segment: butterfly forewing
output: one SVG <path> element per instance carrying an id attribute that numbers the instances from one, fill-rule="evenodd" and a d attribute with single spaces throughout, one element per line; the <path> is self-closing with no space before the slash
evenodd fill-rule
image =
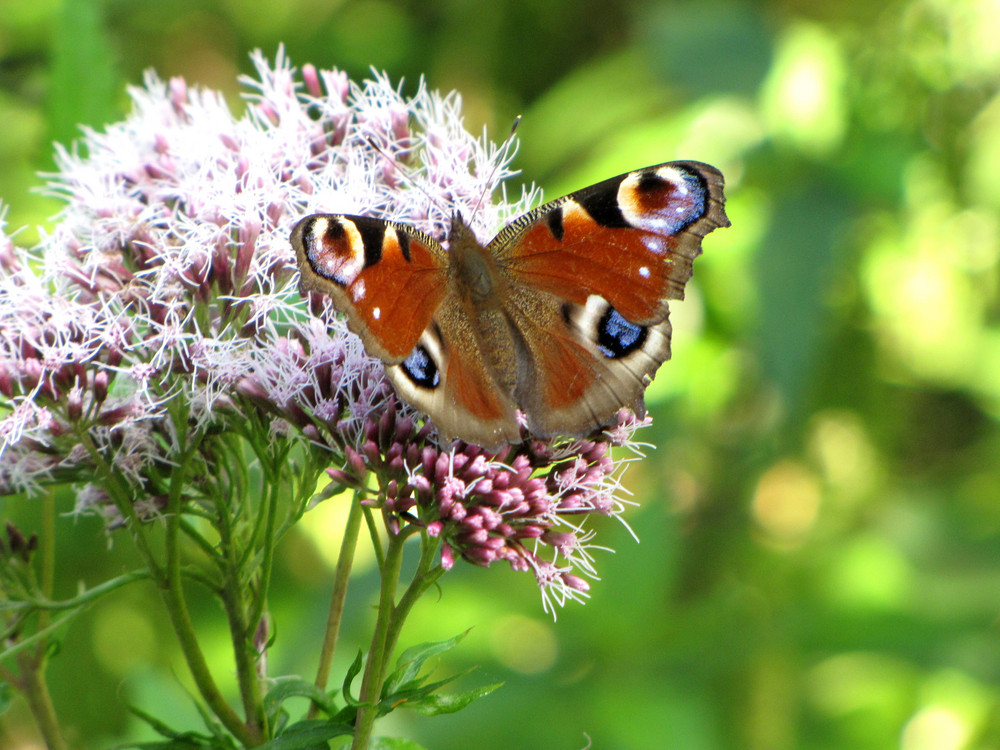
<path id="1" fill-rule="evenodd" d="M 606 180 L 538 208 L 502 231 L 490 245 L 502 266 L 519 283 L 547 291 L 580 305 L 593 293 L 605 299 L 630 322 L 653 324 L 666 316 L 667 300 L 683 297 L 683 287 L 691 274 L 691 261 L 701 252 L 700 239 L 715 227 L 729 225 L 722 208 L 722 177 L 713 167 L 695 162 L 675 162 L 653 166 Z"/>
<path id="2" fill-rule="evenodd" d="M 315 214 L 301 220 L 292 232 L 291 240 L 297 254 L 302 291 L 316 291 L 330 296 L 338 310 L 346 314 L 352 330 L 361 336 L 369 353 L 389 363 L 401 362 L 413 351 L 446 292 L 447 253 L 434 240 L 413 228 L 367 217 L 325 214 Z"/>

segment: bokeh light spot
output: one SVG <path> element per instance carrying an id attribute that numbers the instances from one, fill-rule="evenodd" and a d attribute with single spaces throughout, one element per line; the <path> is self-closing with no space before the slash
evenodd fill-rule
<path id="1" fill-rule="evenodd" d="M 792 461 L 781 461 L 766 471 L 757 484 L 752 503 L 753 517 L 769 541 L 784 546 L 795 546 L 803 541 L 815 524 L 821 506 L 821 492 L 815 477 L 802 465 Z"/>
<path id="2" fill-rule="evenodd" d="M 846 124 L 846 105 L 844 99 L 845 66 L 839 44 L 828 31 L 816 25 L 801 23 L 791 27 L 779 44 L 774 63 L 763 88 L 763 113 L 770 130 L 777 139 L 785 140 L 801 150 L 815 154 L 824 154 L 837 146 L 843 138 Z"/>
<path id="3" fill-rule="evenodd" d="M 930 706 L 919 711 L 904 727 L 901 738 L 900 750 L 960 750 L 965 747 L 970 733 L 969 729 L 959 716 L 947 708 L 939 706 Z"/>
<path id="4" fill-rule="evenodd" d="M 551 624 L 519 615 L 513 615 L 501 619 L 491 632 L 491 648 L 498 661 L 513 670 L 527 674 L 541 673 L 549 669 L 554 663 L 558 654 L 558 644 L 553 632 Z"/>
<path id="5" fill-rule="evenodd" d="M 144 612 L 133 606 L 123 603 L 109 603 L 95 611 L 92 635 L 94 656 L 105 670 L 123 678 L 138 669 L 147 668 L 158 648 L 155 628 Z"/>

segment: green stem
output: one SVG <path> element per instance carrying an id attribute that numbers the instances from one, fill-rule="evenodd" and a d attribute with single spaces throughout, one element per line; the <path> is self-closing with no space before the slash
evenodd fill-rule
<path id="1" fill-rule="evenodd" d="M 249 625 L 255 631 L 264 615 L 266 609 L 274 555 L 276 518 L 280 489 L 281 475 L 279 471 L 265 474 L 268 485 L 267 492 L 265 519 L 263 534 L 263 547 L 260 566 L 260 578 L 255 598 L 255 602 L 249 620 Z"/>
<path id="2" fill-rule="evenodd" d="M 371 509 L 365 507 L 364 517 L 372 543 L 377 566 L 382 569 L 385 563 L 385 553 L 382 546 L 379 528 Z"/>
<path id="3" fill-rule="evenodd" d="M 347 589 L 363 515 L 363 508 L 360 503 L 360 493 L 355 493 L 352 500 L 337 563 L 326 629 L 322 646 L 315 684 L 321 691 L 325 691 L 337 643 Z M 308 713 L 308 718 L 314 718 L 318 715 L 319 706 L 313 702 Z"/>
<path id="4" fill-rule="evenodd" d="M 252 626 L 246 619 L 239 582 L 233 576 L 229 576 L 221 594 L 230 629 L 231 638 L 233 642 L 234 656 L 238 684 L 247 724 L 251 732 L 262 739 L 267 735 L 266 714 L 264 709 L 260 681 L 255 667 L 257 654 L 254 648 Z"/>
<path id="5" fill-rule="evenodd" d="M 163 571 L 157 561 L 151 545 L 139 519 L 132 502 L 132 491 L 120 475 L 116 473 L 95 444 L 89 432 L 85 430 L 79 430 L 75 433 L 107 481 L 105 488 L 116 507 L 126 521 L 140 555 L 154 579 L 162 583 Z"/>
<path id="6" fill-rule="evenodd" d="M 243 722 L 222 695 L 212 676 L 198 642 L 182 588 L 180 537 L 180 518 L 181 491 L 183 486 L 185 461 L 183 456 L 172 479 L 169 504 L 166 520 L 165 544 L 167 557 L 165 569 L 165 579 L 161 584 L 161 592 L 174 630 L 176 634 L 189 669 L 202 697 L 226 728 L 244 745 L 255 746 L 263 741 L 256 728 Z"/>
<path id="7" fill-rule="evenodd" d="M 122 575 L 86 590 L 82 593 L 69 599 L 54 601 L 45 597 L 26 597 L 23 601 L 15 602 L 5 602 L 0 605 L 0 611 L 26 611 L 40 610 L 57 611 L 81 607 L 118 588 L 138 580 L 148 579 L 152 577 L 148 570 L 137 570 Z"/>
<path id="8" fill-rule="evenodd" d="M 48 647 L 48 636 L 51 624 L 51 611 L 43 610 L 39 612 L 37 640 L 32 653 L 22 652 L 17 658 L 21 674 L 21 684 L 31 712 L 49 750 L 65 750 L 67 745 L 62 735 L 45 678 Z M 46 492 L 42 499 L 42 527 L 40 535 L 40 562 L 41 568 L 40 585 L 42 596 L 51 600 L 54 584 L 55 556 L 55 500 L 52 492 Z"/>
<path id="9" fill-rule="evenodd" d="M 42 530 L 40 538 L 40 550 L 41 566 L 40 587 L 42 595 L 48 599 L 52 598 L 54 586 L 55 558 L 55 501 L 53 492 L 49 491 L 44 494 L 42 506 Z M 50 612 L 44 609 L 39 615 L 39 628 L 43 629 L 49 624 Z M 44 644 L 39 647 L 39 651 L 44 650 Z"/>
<path id="10" fill-rule="evenodd" d="M 445 572 L 441 566 L 432 567 L 440 545 L 440 539 L 432 539 L 425 534 L 421 537 L 421 557 L 414 577 L 396 606 L 393 619 L 387 632 L 386 645 L 386 652 L 390 657 L 395 650 L 402 628 L 411 609 L 422 594 Z"/>
<path id="11" fill-rule="evenodd" d="M 267 736 L 266 715 L 264 710 L 260 683 L 255 665 L 257 655 L 253 646 L 253 632 L 257 623 L 251 623 L 245 599 L 241 570 L 246 559 L 236 543 L 233 526 L 235 512 L 246 513 L 241 500 L 246 501 L 246 493 L 237 497 L 238 509 L 234 512 L 229 502 L 232 495 L 229 491 L 230 485 L 220 482 L 217 494 L 215 526 L 220 534 L 219 546 L 222 552 L 219 558 L 222 568 L 222 585 L 219 591 L 230 631 L 238 685 L 248 730 L 261 741 Z"/>
<path id="12" fill-rule="evenodd" d="M 45 628 L 34 633 L 30 636 L 18 641 L 15 645 L 5 649 L 0 653 L 0 660 L 4 660 L 14 656 L 21 655 L 26 651 L 35 646 L 44 646 L 49 635 L 55 632 L 74 618 L 83 612 L 83 607 L 69 612 L 50 624 Z"/>
<path id="13" fill-rule="evenodd" d="M 50 750 L 66 750 L 68 746 L 61 734 L 51 697 L 44 676 L 46 661 L 44 650 L 39 650 L 36 655 L 22 654 L 18 660 L 21 673 L 21 683 L 32 715 L 43 737 L 46 747 Z"/>
<path id="14" fill-rule="evenodd" d="M 405 536 L 401 534 L 390 534 L 381 571 L 381 584 L 377 618 L 371 646 L 369 650 L 359 698 L 362 704 L 357 715 L 352 750 L 367 750 L 378 711 L 378 704 L 385 673 L 385 666 L 392 653 L 385 651 L 395 612 L 395 596 L 401 569 Z"/>

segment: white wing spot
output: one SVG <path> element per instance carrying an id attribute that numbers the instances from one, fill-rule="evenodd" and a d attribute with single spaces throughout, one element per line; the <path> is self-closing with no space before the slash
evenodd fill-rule
<path id="1" fill-rule="evenodd" d="M 378 320 L 379 320 L 381 315 L 381 311 L 379 307 L 374 307 L 372 311 L 372 315 L 373 319 Z"/>
<path id="2" fill-rule="evenodd" d="M 647 266 L 643 266 L 638 269 L 639 275 L 643 278 L 649 278 L 650 274 L 650 270 Z"/>
<path id="3" fill-rule="evenodd" d="M 656 254 L 663 254 L 665 251 L 664 242 L 661 237 L 650 235 L 643 236 L 643 242 L 650 251 Z M 651 224 L 658 224 L 663 222 L 658 220 L 655 222 L 648 222 Z"/>
<path id="4" fill-rule="evenodd" d="M 354 302 L 357 302 L 365 298 L 366 290 L 364 281 L 356 281 L 351 290 L 352 297 Z"/>

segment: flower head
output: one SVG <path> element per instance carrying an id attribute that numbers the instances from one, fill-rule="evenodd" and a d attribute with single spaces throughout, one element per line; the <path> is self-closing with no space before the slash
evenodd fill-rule
<path id="1" fill-rule="evenodd" d="M 382 75 L 356 85 L 341 72 L 303 67 L 300 79 L 280 51 L 273 66 L 257 53 L 244 115 L 234 116 L 221 94 L 146 75 L 144 87 L 132 89 L 133 113 L 102 132 L 87 130 L 80 149 L 60 148 L 49 190 L 66 201 L 56 225 L 32 251 L 17 248 L 0 221 L 0 492 L 31 491 L 50 481 L 75 481 L 81 486 L 78 507 L 120 522 L 122 508 L 108 499 L 126 492 L 139 519 L 162 512 L 173 466 L 197 458 L 203 482 L 218 481 L 220 454 L 210 437 L 233 430 L 264 451 L 274 441 L 294 442 L 329 455 L 337 482 L 362 484 L 362 473 L 373 472 L 379 489 L 374 499 L 391 527 L 414 523 L 440 540 L 445 568 L 460 558 L 482 566 L 500 560 L 535 575 L 549 603 L 586 596 L 592 535 L 581 527 L 587 513 L 620 513 L 620 467 L 608 454 L 611 444 L 628 444 L 637 421 L 624 417 L 611 438 L 544 443 L 532 441 L 493 455 L 469 445 L 439 446 L 430 425 L 396 400 L 383 372 L 326 302 L 300 296 L 288 232 L 301 215 L 320 210 L 381 216 L 441 237 L 455 211 L 471 218 L 474 230 L 484 237 L 536 201 L 534 190 L 494 204 L 487 198 L 509 175 L 509 152 L 468 134 L 462 126 L 460 98 L 432 93 L 422 84 L 407 98 Z M 194 483 L 184 498 L 211 503 L 213 492 Z"/>

